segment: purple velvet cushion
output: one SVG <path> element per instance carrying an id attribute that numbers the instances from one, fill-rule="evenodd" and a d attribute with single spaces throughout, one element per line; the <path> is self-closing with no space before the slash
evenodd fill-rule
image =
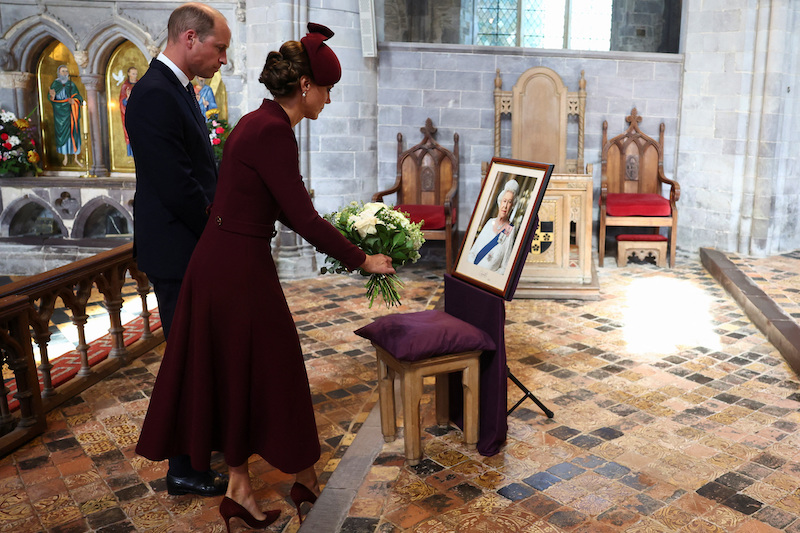
<path id="1" fill-rule="evenodd" d="M 428 310 L 421 312 L 389 315 L 378 318 L 370 324 L 355 331 L 356 334 L 373 342 L 389 352 L 398 360 L 409 361 L 416 361 L 435 356 L 475 350 L 494 350 L 497 346 L 486 332 L 464 321 L 438 310 Z"/>

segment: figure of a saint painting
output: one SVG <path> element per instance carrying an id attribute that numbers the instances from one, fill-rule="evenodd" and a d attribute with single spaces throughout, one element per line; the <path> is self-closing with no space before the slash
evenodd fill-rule
<path id="1" fill-rule="evenodd" d="M 68 165 L 70 155 L 74 155 L 75 164 L 83 166 L 78 157 L 81 151 L 81 135 L 80 126 L 82 97 L 75 83 L 70 80 L 68 66 L 60 65 L 57 70 L 57 77 L 49 87 L 49 99 L 53 108 L 55 141 L 58 153 L 63 155 L 63 166 Z"/>
<path id="2" fill-rule="evenodd" d="M 210 120 L 210 116 L 219 112 L 217 104 L 213 90 L 210 86 L 206 84 L 206 79 L 198 76 L 197 79 L 197 84 L 195 88 L 196 93 L 201 110 L 207 122 Z"/>
<path id="3" fill-rule="evenodd" d="M 125 117 L 128 99 L 135 84 L 138 80 L 138 69 L 132 66 L 128 68 L 125 80 L 122 84 L 120 90 L 119 101 L 122 125 L 127 149 L 127 155 L 132 157 L 132 152 L 127 131 L 125 124 Z"/>

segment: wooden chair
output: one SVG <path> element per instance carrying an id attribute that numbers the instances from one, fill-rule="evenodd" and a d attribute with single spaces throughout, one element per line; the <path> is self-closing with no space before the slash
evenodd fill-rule
<path id="1" fill-rule="evenodd" d="M 495 106 L 494 147 L 494 157 L 501 157 L 502 133 L 501 116 L 511 114 L 511 157 L 515 159 L 544 162 L 556 165 L 553 174 L 584 174 L 584 134 L 586 91 L 586 81 L 582 70 L 578 92 L 569 92 L 562 79 L 555 71 L 546 67 L 533 67 L 523 73 L 510 91 L 503 91 L 499 68 L 496 72 L 494 95 Z M 567 123 L 569 116 L 577 116 L 577 159 L 567 159 Z"/>
<path id="2" fill-rule="evenodd" d="M 668 242 L 670 267 L 674 267 L 676 244 L 677 214 L 676 204 L 680 196 L 680 188 L 678 183 L 665 177 L 663 169 L 663 148 L 665 125 L 661 122 L 658 142 L 640 131 L 639 124 L 642 119 L 635 108 L 625 120 L 630 124 L 626 132 L 607 140 L 607 121 L 603 122 L 603 145 L 601 157 L 602 173 L 601 190 L 599 202 L 599 240 L 598 245 L 599 265 L 603 266 L 605 252 L 607 227 L 640 227 L 653 228 L 653 233 L 658 234 L 661 227 L 669 228 Z M 669 198 L 662 197 L 662 183 L 670 186 Z M 643 241 L 653 241 L 653 235 L 643 235 Z"/>
<path id="3" fill-rule="evenodd" d="M 450 273 L 453 263 L 453 248 L 456 243 L 457 219 L 459 160 L 458 133 L 454 134 L 454 148 L 452 152 L 439 145 L 433 138 L 437 131 L 429 117 L 424 127 L 420 129 L 424 136 L 421 142 L 408 150 L 403 151 L 403 137 L 401 133 L 397 134 L 398 152 L 396 181 L 390 189 L 373 194 L 372 201 L 377 202 L 383 201 L 384 196 L 396 193 L 397 197 L 395 209 L 408 213 L 412 222 L 423 222 L 422 229 L 425 240 L 444 240 L 446 249 L 446 271 Z"/>

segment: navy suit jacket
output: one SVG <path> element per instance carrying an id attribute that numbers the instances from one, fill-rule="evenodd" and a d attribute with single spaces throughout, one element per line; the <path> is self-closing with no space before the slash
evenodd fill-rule
<path id="1" fill-rule="evenodd" d="M 217 169 L 205 121 L 186 90 L 174 74 L 163 62 L 153 59 L 147 71 L 133 88 L 126 110 L 126 126 L 136 165 L 136 189 L 134 201 L 134 252 L 140 269 L 154 278 L 182 279 L 194 248 L 207 222 L 207 209 L 213 200 L 217 179 Z"/>

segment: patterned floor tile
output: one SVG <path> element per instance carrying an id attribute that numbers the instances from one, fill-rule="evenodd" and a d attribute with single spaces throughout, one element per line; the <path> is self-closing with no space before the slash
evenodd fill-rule
<path id="1" fill-rule="evenodd" d="M 509 439 L 498 455 L 485 458 L 465 448 L 458 429 L 441 430 L 433 424 L 432 401 L 423 402 L 423 461 L 414 468 L 404 465 L 402 415 L 397 439 L 379 452 L 340 531 L 386 533 L 472 531 L 593 532 L 693 532 L 780 531 L 800 533 L 800 381 L 744 313 L 697 262 L 680 256 L 674 270 L 641 265 L 600 268 L 600 300 L 515 300 L 507 304 L 506 342 L 510 369 L 556 414 L 548 420 L 532 402 L 524 402 L 509 418 Z M 166 496 L 163 465 L 138 458 L 132 451 L 161 358 L 158 351 L 143 357 L 49 415 L 49 432 L 0 460 L 0 531 L 225 531 L 216 509 L 218 499 Z M 317 468 L 324 483 L 347 451 L 376 401 L 376 361 L 370 344 L 351 333 L 388 310 L 366 307 L 360 278 L 329 276 L 283 284 L 301 336 L 324 454 Z M 799 252 L 765 259 L 728 256 L 792 316 L 800 317 L 800 256 Z M 292 479 L 257 458 L 252 463 L 257 496 L 264 507 L 280 508 L 283 516 L 268 530 L 295 533 L 299 525 L 287 496 Z M 423 264 L 405 272 L 404 312 L 429 308 L 441 300 L 441 269 Z M 68 332 L 72 324 L 59 313 L 58 331 Z M 517 391 L 511 385 L 508 401 L 515 402 Z M 214 467 L 225 468 L 217 457 Z"/>

